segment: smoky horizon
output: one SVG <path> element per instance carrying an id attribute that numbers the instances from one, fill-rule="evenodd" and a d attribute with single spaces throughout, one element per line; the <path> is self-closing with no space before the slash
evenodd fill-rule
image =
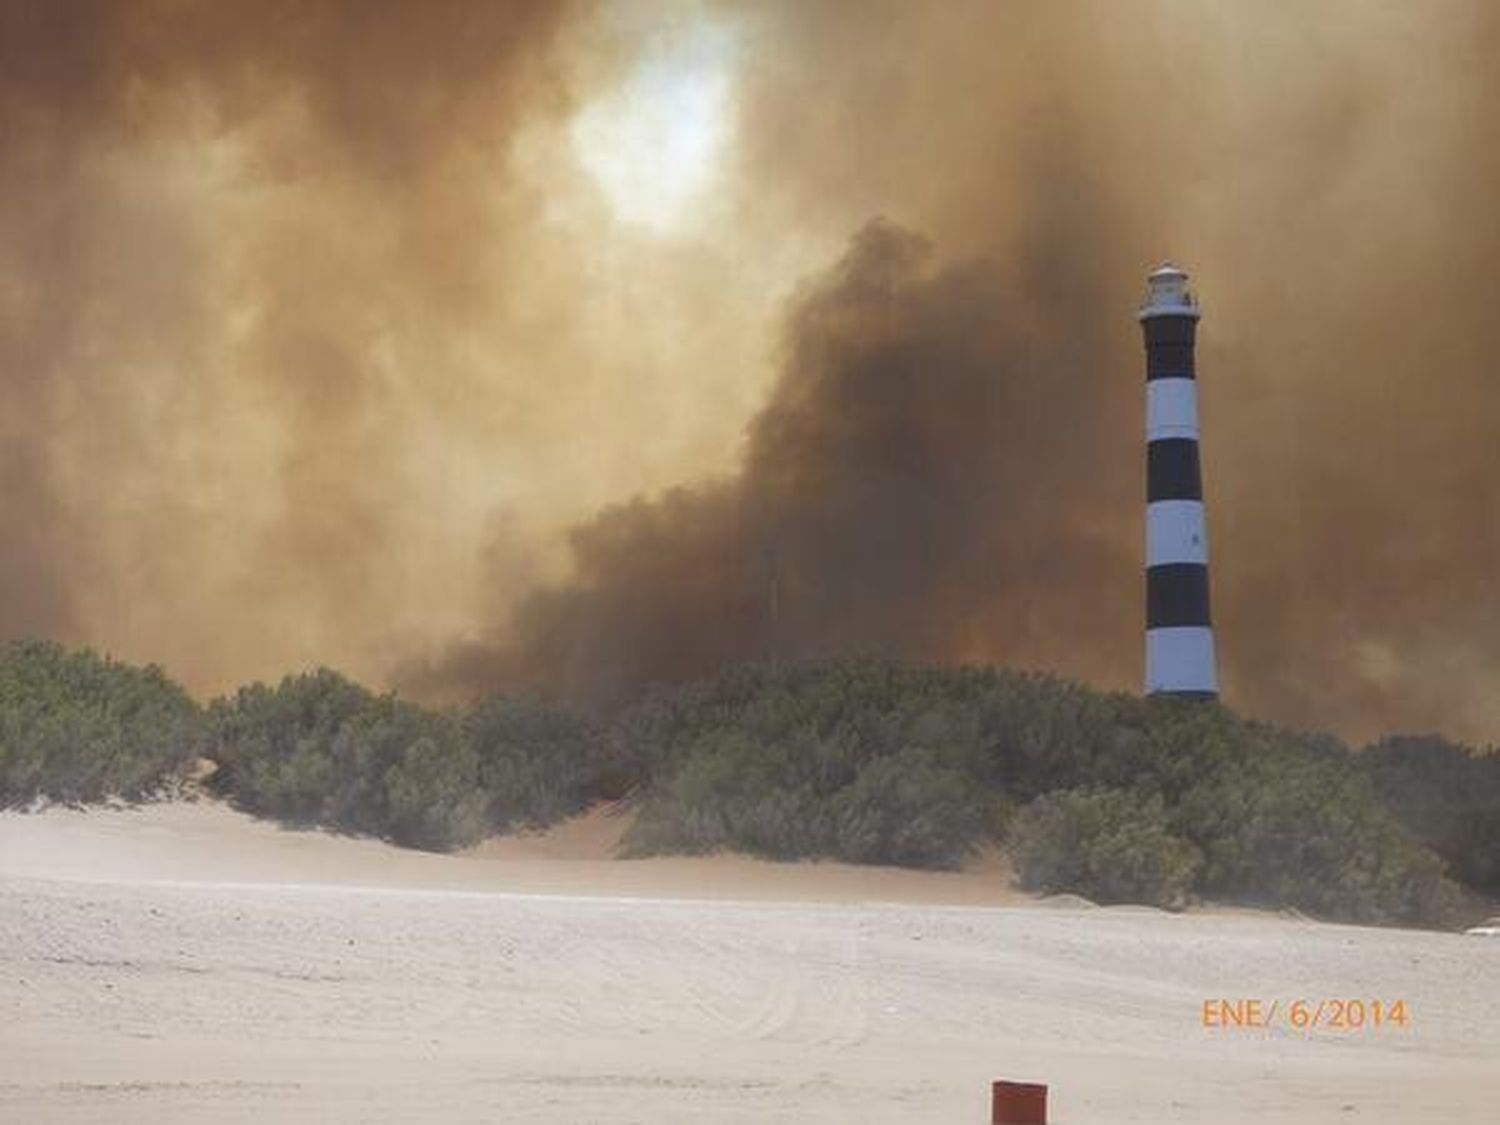
<path id="1" fill-rule="evenodd" d="M 1483 2 L 1242 10 L 1157 0 L 1112 20 L 1112 5 L 681 3 L 532 3 L 24 1 L 0 9 L 0 285 L 0 493 L 11 523 L 0 557 L 0 638 L 37 636 L 161 664 L 201 696 L 319 664 L 433 701 L 523 690 L 603 702 L 745 661 L 859 654 L 1033 668 L 1135 692 L 1142 669 L 1145 364 L 1137 317 L 1148 272 L 1168 258 L 1189 272 L 1199 303 L 1197 389 L 1220 689 L 1246 715 L 1363 738 L 1426 729 L 1482 744 L 1500 741 L 1500 384 L 1492 315 L 1500 294 L 1500 159 L 1495 146 L 1500 18 Z"/>

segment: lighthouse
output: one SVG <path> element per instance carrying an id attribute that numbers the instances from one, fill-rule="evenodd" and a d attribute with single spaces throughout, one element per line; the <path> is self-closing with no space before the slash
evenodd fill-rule
<path id="1" fill-rule="evenodd" d="M 1168 262 L 1149 275 L 1147 297 L 1139 313 L 1146 351 L 1146 450 L 1147 456 L 1145 693 L 1212 700 L 1218 693 L 1214 639 L 1210 611 L 1207 535 L 1201 482 L 1194 354 L 1196 328 L 1200 313 L 1185 272 Z"/>

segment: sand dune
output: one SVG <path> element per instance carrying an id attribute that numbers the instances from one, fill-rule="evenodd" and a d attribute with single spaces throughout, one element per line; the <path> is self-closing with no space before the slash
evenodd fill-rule
<path id="1" fill-rule="evenodd" d="M 1001 905 L 1018 901 L 1007 866 L 997 857 L 983 857 L 961 872 L 926 872 L 824 863 L 775 864 L 733 855 L 619 860 L 616 847 L 630 822 L 629 814 L 605 807 L 548 831 L 495 838 L 459 855 L 437 855 L 325 832 L 289 830 L 239 813 L 218 802 L 204 799 L 111 809 L 50 809 L 39 815 L 0 814 L 0 876 L 77 881 L 306 883 L 368 887 L 808 901 L 892 901 L 920 903 Z"/>
<path id="2" fill-rule="evenodd" d="M 714 857 L 620 862 L 609 858 L 624 822 L 601 812 L 542 836 L 495 841 L 460 857 L 428 856 L 319 833 L 287 832 L 204 802 L 125 810 L 0 816 L 0 1121 L 26 1122 L 475 1121 L 586 1122 L 983 1122 L 992 1077 L 1050 1081 L 1059 1123 L 1490 1122 L 1500 1104 L 1500 943 L 1462 936 L 1321 925 L 1242 913 L 1163 914 L 1056 902 L 1050 910 L 1015 895 L 999 868 L 940 875 Z M 1212 997 L 1405 999 L 1409 1026 L 1360 1031 L 1203 1028 L 1202 1002 Z"/>

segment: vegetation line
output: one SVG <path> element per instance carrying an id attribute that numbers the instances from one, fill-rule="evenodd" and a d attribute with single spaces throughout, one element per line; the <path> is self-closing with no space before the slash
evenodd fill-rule
<path id="1" fill-rule="evenodd" d="M 980 845 L 1003 843 L 1028 889 L 1177 907 L 1199 897 L 1290 907 L 1328 918 L 1413 924 L 1448 924 L 1483 894 L 1500 894 L 1500 754 L 1475 752 L 1434 737 L 1391 738 L 1355 753 L 1331 736 L 1290 731 L 1238 717 L 1221 706 L 1102 693 L 1068 681 L 983 667 L 938 668 L 863 659 L 736 669 L 701 683 L 652 691 L 607 717 L 526 699 L 495 697 L 462 712 L 436 711 L 369 690 L 325 669 L 247 687 L 202 709 L 157 667 L 138 668 L 38 641 L 0 646 L 0 806 L 147 798 L 206 756 L 217 764 L 213 786 L 240 808 L 281 821 L 373 835 L 407 846 L 446 851 L 517 827 L 549 825 L 600 800 L 634 799 L 640 813 L 625 845 L 636 855 L 734 850 L 770 857 L 951 868 Z"/>

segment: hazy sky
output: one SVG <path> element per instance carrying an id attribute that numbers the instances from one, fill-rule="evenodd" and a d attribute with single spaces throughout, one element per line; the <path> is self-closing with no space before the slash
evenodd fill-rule
<path id="1" fill-rule="evenodd" d="M 43 635 L 160 663 L 201 693 L 321 662 L 439 696 L 522 685 L 607 696 L 744 657 L 862 651 L 1031 665 L 1132 689 L 1140 679 L 1143 376 L 1135 311 L 1146 270 L 1168 255 L 1191 269 L 1204 308 L 1199 363 L 1216 619 L 1226 697 L 1246 712 L 1363 735 L 1400 726 L 1500 740 L 1500 367 L 1494 329 L 1500 278 L 1500 20 L 1482 0 L 1322 3 L 611 3 L 115 0 L 0 3 L 0 502 L 0 635 Z"/>

